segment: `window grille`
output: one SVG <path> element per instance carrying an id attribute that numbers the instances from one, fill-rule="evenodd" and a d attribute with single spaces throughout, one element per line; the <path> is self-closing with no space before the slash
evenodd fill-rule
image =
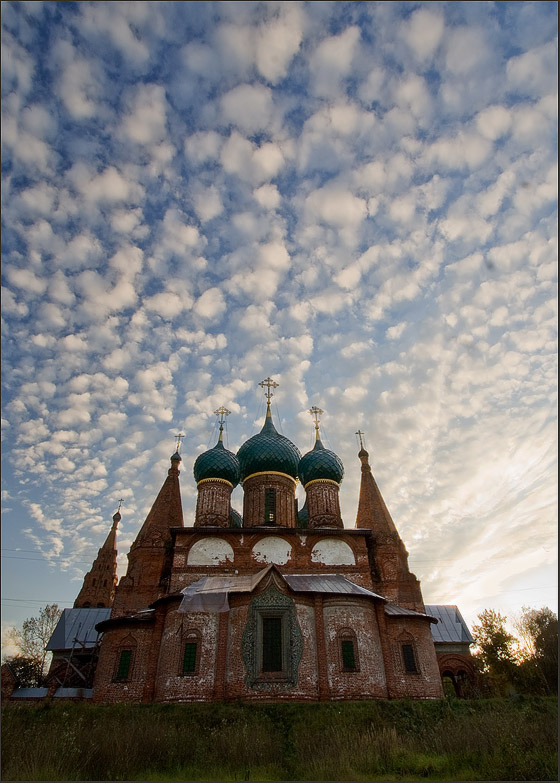
<path id="1" fill-rule="evenodd" d="M 132 656 L 132 650 L 121 650 L 118 668 L 116 676 L 116 680 L 126 680 L 129 674 Z"/>
<path id="2" fill-rule="evenodd" d="M 402 647 L 403 658 L 404 658 L 405 671 L 411 673 L 417 673 L 418 671 L 414 652 L 414 648 L 412 644 L 403 644 Z"/>
<path id="3" fill-rule="evenodd" d="M 276 493 L 274 489 L 270 488 L 265 488 L 265 518 L 264 520 L 265 524 L 275 524 L 276 510 Z"/>
<path id="4" fill-rule="evenodd" d="M 282 661 L 282 617 L 262 617 L 262 672 L 279 672 L 283 670 Z"/>
<path id="5" fill-rule="evenodd" d="M 185 647 L 183 661 L 183 673 L 187 674 L 196 673 L 197 651 L 197 646 L 198 646 L 196 642 L 186 642 Z"/>

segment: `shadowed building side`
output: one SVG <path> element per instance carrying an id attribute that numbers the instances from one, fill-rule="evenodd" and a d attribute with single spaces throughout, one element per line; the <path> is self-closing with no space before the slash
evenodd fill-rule
<path id="1" fill-rule="evenodd" d="M 112 607 L 114 601 L 116 585 L 118 580 L 117 573 L 117 546 L 116 541 L 117 527 L 121 517 L 118 510 L 113 517 L 113 524 L 105 542 L 100 549 L 90 571 L 85 575 L 83 585 L 74 603 L 74 608 L 103 608 Z"/>
<path id="2" fill-rule="evenodd" d="M 363 446 L 358 454 L 361 464 L 361 482 L 356 523 L 356 528 L 373 530 L 373 546 L 370 552 L 372 563 L 372 576 L 376 590 L 398 605 L 421 613 L 425 611 L 419 582 L 414 574 L 410 572 L 408 564 L 408 553 L 385 503 L 372 473 L 369 461 L 369 455 Z"/>
<path id="3" fill-rule="evenodd" d="M 172 561 L 172 538 L 170 530 L 175 527 L 184 527 L 179 480 L 179 465 L 182 459 L 176 451 L 171 458 L 171 465 L 166 479 L 151 509 L 128 554 L 128 566 L 127 571 L 120 581 L 116 590 L 112 616 L 129 614 L 147 606 L 165 593 L 168 584 Z"/>

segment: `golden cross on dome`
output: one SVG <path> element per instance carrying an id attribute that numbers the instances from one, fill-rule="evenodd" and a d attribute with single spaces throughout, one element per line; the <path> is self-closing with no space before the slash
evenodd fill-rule
<path id="1" fill-rule="evenodd" d="M 121 498 L 118 502 L 119 505 L 118 506 L 117 513 L 120 513 L 121 506 L 124 501 L 125 500 Z"/>
<path id="2" fill-rule="evenodd" d="M 363 451 L 364 448 L 363 437 L 365 433 L 364 433 L 360 430 L 359 430 L 355 433 L 359 438 L 360 446 Z"/>
<path id="3" fill-rule="evenodd" d="M 261 388 L 267 387 L 267 391 L 265 394 L 267 398 L 267 404 L 270 405 L 270 401 L 273 395 L 270 388 L 276 388 L 280 385 L 277 383 L 269 377 L 258 384 Z"/>
<path id="4" fill-rule="evenodd" d="M 309 411 L 314 419 L 317 438 L 318 438 L 319 428 L 319 417 L 325 412 L 317 406 L 313 406 Z"/>
<path id="5" fill-rule="evenodd" d="M 176 451 L 178 454 L 181 445 L 181 441 L 185 436 L 184 434 L 180 433 L 176 435 L 175 436 L 176 440 L 177 438 Z"/>
<path id="6" fill-rule="evenodd" d="M 226 407 L 222 406 L 216 410 L 214 411 L 214 415 L 219 416 L 220 429 L 222 429 L 225 418 L 226 417 L 232 413 Z"/>

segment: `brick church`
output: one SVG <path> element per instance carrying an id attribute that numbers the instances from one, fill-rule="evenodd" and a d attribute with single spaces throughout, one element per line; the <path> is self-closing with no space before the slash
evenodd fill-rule
<path id="1" fill-rule="evenodd" d="M 219 437 L 214 447 L 199 455 L 193 466 L 198 495 L 193 526 L 184 525 L 179 479 L 181 458 L 177 450 L 171 457 L 167 477 L 130 550 L 126 574 L 116 583 L 116 536 L 120 513 L 115 514 L 111 531 L 87 576 L 72 610 L 66 610 L 60 623 L 85 622 L 96 643 L 81 644 L 80 651 L 90 658 L 95 647 L 96 664 L 89 696 L 96 702 L 183 702 L 225 700 L 323 700 L 405 698 L 425 699 L 443 697 L 442 674 L 432 630 L 439 610 L 457 607 L 425 607 L 418 579 L 408 570 L 408 554 L 372 475 L 367 450 L 360 449 L 361 482 L 354 528 L 343 526 L 338 495 L 344 472 L 340 459 L 320 441 L 319 408 L 313 408 L 316 436 L 314 448 L 302 456 L 296 445 L 276 431 L 271 412 L 271 389 L 277 385 L 269 377 L 259 385 L 266 389 L 267 407 L 263 429 L 240 446 L 236 455 L 223 445 L 223 422 L 228 410 L 221 408 Z M 442 640 L 450 676 L 454 667 L 470 677 L 469 644 L 472 639 L 465 625 L 460 649 L 461 636 Z M 71 672 L 68 654 L 70 631 L 56 630 L 49 647 L 54 652 L 51 673 Z M 238 483 L 243 489 L 243 515 L 231 507 L 231 493 Z M 298 511 L 296 492 L 298 480 L 305 490 L 306 502 Z"/>

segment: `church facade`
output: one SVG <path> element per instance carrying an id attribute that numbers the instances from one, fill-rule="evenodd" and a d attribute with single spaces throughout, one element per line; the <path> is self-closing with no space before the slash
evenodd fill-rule
<path id="1" fill-rule="evenodd" d="M 183 702 L 225 700 L 323 701 L 344 699 L 439 698 L 444 694 L 431 627 L 437 620 L 426 612 L 418 580 L 408 569 L 407 552 L 373 477 L 365 448 L 360 449 L 361 481 L 355 528 L 345 528 L 340 514 L 339 491 L 344 471 L 340 458 L 322 445 L 317 414 L 315 447 L 305 455 L 273 426 L 270 401 L 275 383 L 267 378 L 267 412 L 262 431 L 243 444 L 236 454 L 225 448 L 222 436 L 225 409 L 221 409 L 220 436 L 215 446 L 199 456 L 193 465 L 198 494 L 194 525 L 184 526 L 179 481 L 181 456 L 174 453 L 165 481 L 128 554 L 128 569 L 116 587 L 105 550 L 115 551 L 111 533 L 85 581 L 75 608 L 111 606 L 111 616 L 95 626 L 101 635 L 93 689 L 94 702 Z M 231 492 L 239 482 L 243 489 L 243 515 L 231 508 Z M 298 480 L 306 490 L 305 506 L 298 510 L 295 494 Z"/>

